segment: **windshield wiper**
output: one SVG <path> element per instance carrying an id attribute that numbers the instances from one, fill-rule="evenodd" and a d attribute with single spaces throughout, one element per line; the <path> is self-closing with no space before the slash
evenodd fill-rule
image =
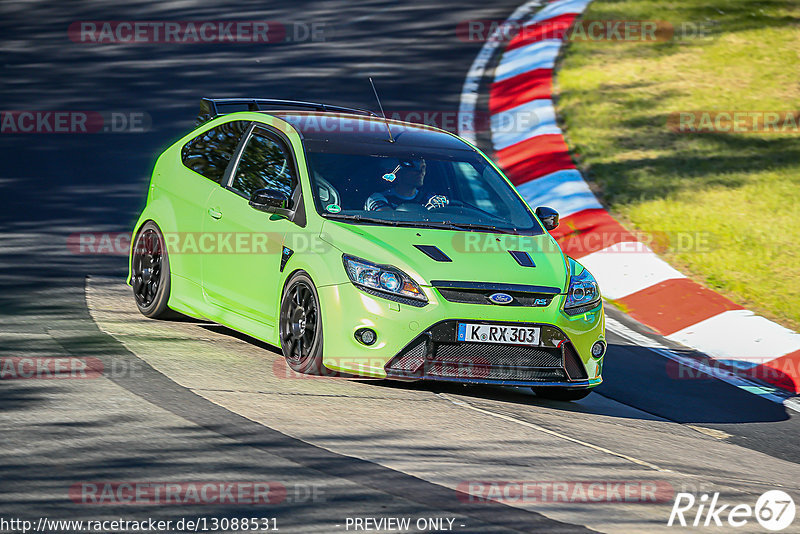
<path id="1" fill-rule="evenodd" d="M 442 223 L 437 222 L 415 221 L 392 220 L 367 217 L 358 214 L 349 215 L 324 214 L 323 217 L 335 220 L 344 221 L 350 221 L 364 223 L 397 227 L 429 228 L 430 229 L 461 229 L 458 225 L 446 222 Z"/>
<path id="2" fill-rule="evenodd" d="M 462 224 L 449 222 L 406 221 L 382 219 L 362 216 L 357 214 L 353 215 L 323 214 L 323 217 L 334 220 L 355 222 L 398 227 L 406 227 L 455 230 L 468 231 L 484 231 L 493 233 L 508 234 L 517 234 L 516 229 L 504 229 L 489 225 Z"/>
<path id="3" fill-rule="evenodd" d="M 451 223 L 451 227 L 454 229 L 469 231 L 484 231 L 493 233 L 506 234 L 510 234 L 515 235 L 517 232 L 517 230 L 513 228 L 500 228 L 495 226 L 489 225 L 481 225 L 465 223 L 466 224 L 457 224 Z"/>
<path id="4" fill-rule="evenodd" d="M 365 217 L 361 215 L 347 215 L 325 214 L 322 217 L 330 219 L 344 221 L 351 221 L 382 225 L 391 226 L 399 226 L 399 221 L 395 221 L 369 217 Z"/>

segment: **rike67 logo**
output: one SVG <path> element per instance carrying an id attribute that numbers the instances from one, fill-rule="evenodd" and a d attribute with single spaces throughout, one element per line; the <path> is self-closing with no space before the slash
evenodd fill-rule
<path id="1" fill-rule="evenodd" d="M 677 493 L 667 526 L 697 527 L 701 526 L 705 527 L 714 526 L 742 527 L 755 519 L 761 527 L 769 531 L 781 531 L 791 525 L 795 518 L 796 510 L 794 501 L 786 492 L 779 490 L 770 490 L 760 495 L 754 506 L 745 503 L 733 504 L 720 502 L 719 498 L 720 494 L 716 492 L 711 495 L 704 493 L 698 499 L 691 493 Z"/>

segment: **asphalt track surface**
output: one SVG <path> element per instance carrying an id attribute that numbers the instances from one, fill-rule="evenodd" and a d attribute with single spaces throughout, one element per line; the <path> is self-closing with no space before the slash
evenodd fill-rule
<path id="1" fill-rule="evenodd" d="M 275 349 L 220 327 L 192 322 L 154 322 L 138 317 L 123 284 L 124 257 L 73 254 L 65 244 L 70 233 L 129 230 L 144 202 L 146 184 L 155 158 L 169 143 L 192 126 L 201 96 L 255 96 L 317 100 L 362 107 L 374 106 L 366 76 L 374 76 L 387 109 L 456 111 L 464 76 L 482 43 L 464 43 L 455 36 L 457 22 L 473 19 L 505 19 L 518 2 L 440 4 L 316 2 L 275 4 L 264 2 L 212 3 L 178 2 L 0 3 L 1 107 L 10 110 L 146 111 L 153 119 L 150 132 L 132 134 L 1 134 L 0 209 L 0 356 L 74 356 L 99 358 L 108 372 L 94 380 L 3 380 L 0 388 L 0 517 L 68 519 L 276 516 L 282 532 L 343 532 L 347 517 L 448 517 L 460 532 L 540 531 L 651 531 L 665 527 L 672 503 L 465 503 L 453 490 L 468 480 L 595 481 L 661 481 L 677 491 L 719 492 L 731 502 L 753 502 L 764 490 L 782 487 L 800 501 L 800 478 L 797 412 L 713 378 L 677 380 L 662 355 L 610 333 L 604 385 L 582 402 L 568 404 L 545 401 L 515 389 L 287 377 Z M 324 24 L 326 41 L 282 44 L 98 45 L 71 43 L 66 28 L 75 20 L 165 20 L 272 20 Z M 275 505 L 168 506 L 90 505 L 72 503 L 67 490 L 74 484 L 87 481 L 200 481 L 272 480 L 287 486 L 287 500 Z M 639 326 L 612 310 L 610 316 L 647 336 Z"/>

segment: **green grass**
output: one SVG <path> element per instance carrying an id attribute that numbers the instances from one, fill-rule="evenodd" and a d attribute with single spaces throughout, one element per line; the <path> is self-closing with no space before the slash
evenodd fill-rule
<path id="1" fill-rule="evenodd" d="M 670 3 L 653 0 L 595 0 L 584 15 L 584 19 L 668 20 L 676 29 L 676 39 L 660 43 L 571 42 L 565 50 L 556 81 L 557 109 L 571 147 L 588 179 L 593 182 L 613 214 L 630 228 L 646 232 L 705 236 L 708 245 L 698 249 L 672 246 L 657 248 L 662 257 L 688 275 L 745 306 L 797 330 L 800 325 L 800 134 L 711 133 L 693 134 L 671 132 L 666 123 L 671 112 L 694 110 L 737 110 L 778 111 L 800 110 L 800 3 L 795 0 L 686 0 Z M 680 38 L 679 30 L 683 22 L 706 26 L 706 38 Z"/>

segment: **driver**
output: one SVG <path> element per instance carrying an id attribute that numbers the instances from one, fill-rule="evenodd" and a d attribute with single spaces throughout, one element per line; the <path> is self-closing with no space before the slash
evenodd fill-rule
<path id="1" fill-rule="evenodd" d="M 393 210 L 402 204 L 409 203 L 419 204 L 430 210 L 442 207 L 449 203 L 446 196 L 427 193 L 423 188 L 427 165 L 424 159 L 417 160 L 402 160 L 393 171 L 384 175 L 384 179 L 393 183 L 390 188 L 382 192 L 373 193 L 365 202 L 365 211 L 378 211 Z"/>

